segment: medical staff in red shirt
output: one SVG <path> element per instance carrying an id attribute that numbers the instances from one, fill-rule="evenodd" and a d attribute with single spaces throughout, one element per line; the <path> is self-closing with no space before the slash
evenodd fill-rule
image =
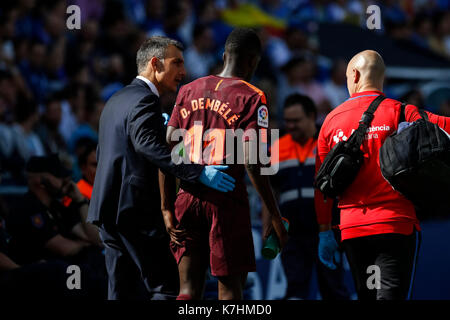
<path id="1" fill-rule="evenodd" d="M 402 102 L 391 99 L 385 99 L 374 113 L 374 118 L 361 147 L 365 160 L 355 180 L 339 198 L 341 239 L 351 269 L 359 300 L 389 300 L 410 298 L 418 249 L 418 232 L 420 228 L 413 204 L 390 186 L 381 174 L 379 160 L 379 150 L 388 136 L 397 130 Z M 362 115 L 369 105 L 377 96 L 382 95 L 385 66 L 382 58 L 376 51 L 366 50 L 355 55 L 349 63 L 346 72 L 348 90 L 351 97 L 335 109 L 327 116 L 319 133 L 316 163 L 316 173 L 330 150 L 339 142 L 348 139 L 353 131 L 357 128 Z M 325 199 L 321 191 L 315 190 L 315 203 L 319 229 L 319 259 L 332 270 L 336 267 L 333 260 L 338 246 L 331 230 L 331 212 L 333 203 L 333 199 Z M 437 124 L 450 133 L 450 119 L 427 112 L 430 121 Z M 417 106 L 407 105 L 405 109 L 405 120 L 411 122 L 420 118 Z"/>

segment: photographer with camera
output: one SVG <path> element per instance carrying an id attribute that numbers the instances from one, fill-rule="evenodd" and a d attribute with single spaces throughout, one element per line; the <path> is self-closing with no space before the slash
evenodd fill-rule
<path id="1" fill-rule="evenodd" d="M 88 206 L 87 201 L 81 194 L 76 185 L 70 178 L 70 171 L 63 167 L 57 155 L 51 155 L 42 157 L 32 157 L 28 162 L 26 168 L 29 191 L 23 197 L 16 207 L 12 209 L 6 220 L 7 230 L 11 237 L 8 245 L 12 259 L 19 264 L 29 264 L 45 260 L 50 261 L 59 260 L 79 266 L 83 275 L 82 279 L 82 289 L 93 290 L 106 297 L 106 271 L 101 244 L 96 227 L 87 223 L 86 219 Z M 70 205 L 66 207 L 62 202 L 63 196 L 71 199 Z"/>

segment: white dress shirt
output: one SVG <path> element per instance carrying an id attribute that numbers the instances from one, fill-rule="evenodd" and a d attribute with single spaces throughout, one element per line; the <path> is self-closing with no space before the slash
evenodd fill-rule
<path id="1" fill-rule="evenodd" d="M 143 81 L 150 87 L 151 91 L 159 97 L 159 93 L 156 87 L 151 81 L 146 78 L 142 76 L 138 75 L 136 78 L 141 80 Z"/>

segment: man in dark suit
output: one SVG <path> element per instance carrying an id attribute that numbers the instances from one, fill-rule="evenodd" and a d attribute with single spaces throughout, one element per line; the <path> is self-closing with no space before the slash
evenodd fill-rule
<path id="1" fill-rule="evenodd" d="M 200 182 L 208 186 L 224 192 L 231 191 L 234 187 L 234 179 L 218 170 L 226 167 L 185 164 L 175 165 L 171 160 L 171 153 L 165 142 L 165 129 L 159 103 L 159 95 L 168 92 L 176 92 L 178 86 L 185 74 L 182 46 L 179 42 L 165 37 L 152 37 L 144 42 L 137 53 L 138 76 L 127 86 L 111 97 L 104 108 L 100 120 L 97 156 L 98 163 L 89 210 L 88 221 L 100 226 L 100 234 L 105 247 L 105 255 L 109 279 L 108 299 L 168 299 L 176 297 L 178 286 L 178 275 L 176 263 L 169 251 L 169 237 L 165 230 L 161 212 L 161 205 L 158 181 L 158 168 L 183 180 L 195 183 Z"/>

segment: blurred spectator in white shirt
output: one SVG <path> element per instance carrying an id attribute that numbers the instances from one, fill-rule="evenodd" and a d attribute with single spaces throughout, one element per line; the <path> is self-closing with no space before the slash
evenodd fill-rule
<path id="1" fill-rule="evenodd" d="M 324 85 L 324 91 L 333 109 L 339 105 L 346 100 L 349 96 L 348 91 L 346 85 L 346 71 L 347 61 L 340 59 L 335 61 L 332 67 L 331 72 L 331 77 Z"/>
<path id="2" fill-rule="evenodd" d="M 212 51 L 214 48 L 214 44 L 213 33 L 210 27 L 203 25 L 196 25 L 194 29 L 193 36 L 193 43 L 184 53 L 185 65 L 188 75 L 189 80 L 193 80 L 208 75 L 209 70 L 215 63 L 215 59 Z"/>
<path id="3" fill-rule="evenodd" d="M 33 101 L 24 100 L 20 101 L 16 109 L 16 118 L 17 122 L 12 126 L 13 136 L 15 143 L 15 147 L 22 159 L 26 161 L 33 156 L 43 156 L 46 154 L 43 146 L 37 134 L 33 131 L 39 120 L 39 115 L 37 107 Z"/>
<path id="4" fill-rule="evenodd" d="M 316 65 L 313 57 L 306 57 L 302 56 L 293 58 L 282 68 L 285 75 L 281 80 L 278 101 L 283 101 L 289 95 L 296 92 L 309 96 L 315 103 L 317 107 L 318 113 L 316 121 L 320 125 L 323 121 L 328 113 L 331 109 L 329 101 L 321 84 L 315 79 L 316 69 Z M 279 111 L 282 105 L 282 102 L 278 103 Z"/>
<path id="5" fill-rule="evenodd" d="M 59 126 L 59 132 L 62 135 L 67 145 L 73 133 L 79 125 L 79 121 L 78 118 L 79 114 L 83 112 L 85 108 L 85 91 L 84 86 L 76 83 L 68 86 L 67 91 L 67 99 L 61 102 L 62 115 L 61 120 Z"/>

